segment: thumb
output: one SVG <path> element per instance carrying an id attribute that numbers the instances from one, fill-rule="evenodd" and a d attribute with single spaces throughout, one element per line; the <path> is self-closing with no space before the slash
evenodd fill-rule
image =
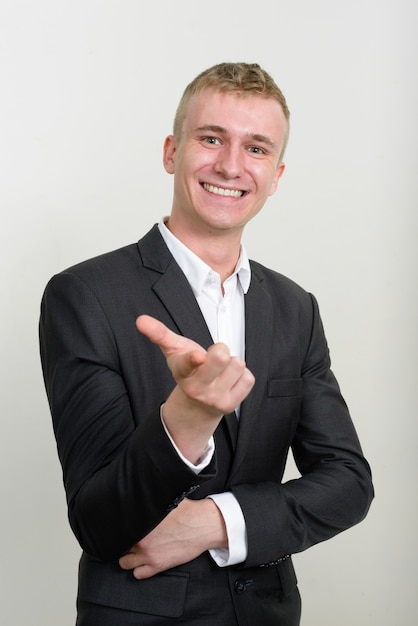
<path id="1" fill-rule="evenodd" d="M 194 342 L 172 331 L 160 321 L 148 315 L 142 315 L 137 318 L 136 323 L 137 329 L 149 339 L 153 343 L 159 346 L 165 355 L 167 357 L 173 354 L 193 350 L 201 347 Z"/>
<path id="2" fill-rule="evenodd" d="M 194 369 L 205 361 L 206 351 L 202 346 L 188 338 L 178 334 L 172 331 L 160 321 L 148 315 L 140 315 L 136 321 L 136 328 L 152 342 L 160 347 L 167 359 L 171 357 L 177 362 L 183 375 L 189 375 Z"/>
<path id="3" fill-rule="evenodd" d="M 136 328 L 152 342 L 158 345 L 163 349 L 173 347 L 176 343 L 175 339 L 177 335 L 171 331 L 160 321 L 148 315 L 141 315 L 136 320 Z"/>

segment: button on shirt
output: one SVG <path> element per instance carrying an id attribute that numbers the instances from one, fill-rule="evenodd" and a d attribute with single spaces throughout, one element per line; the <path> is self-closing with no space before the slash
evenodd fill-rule
<path id="1" fill-rule="evenodd" d="M 233 274 L 224 281 L 222 288 L 220 276 L 172 234 L 161 219 L 158 228 L 172 255 L 186 276 L 201 310 L 214 342 L 222 342 L 227 345 L 232 356 L 237 356 L 244 359 L 245 353 L 245 313 L 244 294 L 248 291 L 251 279 L 251 271 L 247 255 L 242 244 L 238 262 Z M 233 565 L 245 560 L 247 553 L 247 542 L 245 524 L 242 511 L 234 495 L 229 492 L 210 496 L 215 502 L 223 515 L 227 531 L 229 549 L 210 550 L 211 555 L 219 566 Z M 211 438 L 207 448 L 197 465 L 193 465 L 186 459 L 172 442 L 182 460 L 197 473 L 203 470 L 211 460 L 214 450 L 213 438 Z M 235 410 L 239 418 L 239 406 Z"/>

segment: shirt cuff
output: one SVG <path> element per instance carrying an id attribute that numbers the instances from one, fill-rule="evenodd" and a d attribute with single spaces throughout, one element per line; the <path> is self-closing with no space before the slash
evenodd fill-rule
<path id="1" fill-rule="evenodd" d="M 211 549 L 209 552 L 218 566 L 224 567 L 241 563 L 246 559 L 248 551 L 248 547 L 246 527 L 244 517 L 240 506 L 234 495 L 230 492 L 226 492 L 207 496 L 213 500 L 220 510 L 225 522 L 228 540 L 228 548 Z"/>
<path id="2" fill-rule="evenodd" d="M 215 446 L 213 435 L 209 440 L 207 445 L 201 456 L 198 460 L 196 464 L 191 463 L 181 452 L 176 445 L 169 432 L 164 422 L 162 415 L 162 404 L 160 411 L 160 415 L 163 427 L 169 439 L 178 455 L 183 462 L 196 474 L 198 474 L 206 468 L 210 463 L 214 454 Z"/>

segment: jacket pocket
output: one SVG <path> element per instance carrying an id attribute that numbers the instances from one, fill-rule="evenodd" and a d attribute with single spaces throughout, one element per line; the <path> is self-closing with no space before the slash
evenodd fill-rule
<path id="1" fill-rule="evenodd" d="M 268 397 L 294 397 L 301 396 L 302 388 L 302 379 L 270 379 L 267 384 L 267 393 Z"/>
<path id="2" fill-rule="evenodd" d="M 140 581 L 135 579 L 131 571 L 123 571 L 119 566 L 88 559 L 84 554 L 80 570 L 79 595 L 79 601 L 91 603 L 102 606 L 159 616 L 175 618 L 181 616 L 183 612 L 189 575 L 185 572 L 174 572 L 159 574 L 151 578 Z"/>

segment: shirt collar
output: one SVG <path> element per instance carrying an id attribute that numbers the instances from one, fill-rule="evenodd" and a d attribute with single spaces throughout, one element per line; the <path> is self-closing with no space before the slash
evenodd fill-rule
<path id="1" fill-rule="evenodd" d="M 166 226 L 162 218 L 158 225 L 159 230 L 166 244 L 174 258 L 186 276 L 190 284 L 195 296 L 199 295 L 209 274 L 213 272 L 212 268 L 204 262 L 177 238 L 173 234 Z M 251 278 L 251 271 L 248 257 L 245 248 L 241 242 L 240 252 L 240 256 L 234 272 L 237 276 L 245 295 L 249 289 Z"/>

